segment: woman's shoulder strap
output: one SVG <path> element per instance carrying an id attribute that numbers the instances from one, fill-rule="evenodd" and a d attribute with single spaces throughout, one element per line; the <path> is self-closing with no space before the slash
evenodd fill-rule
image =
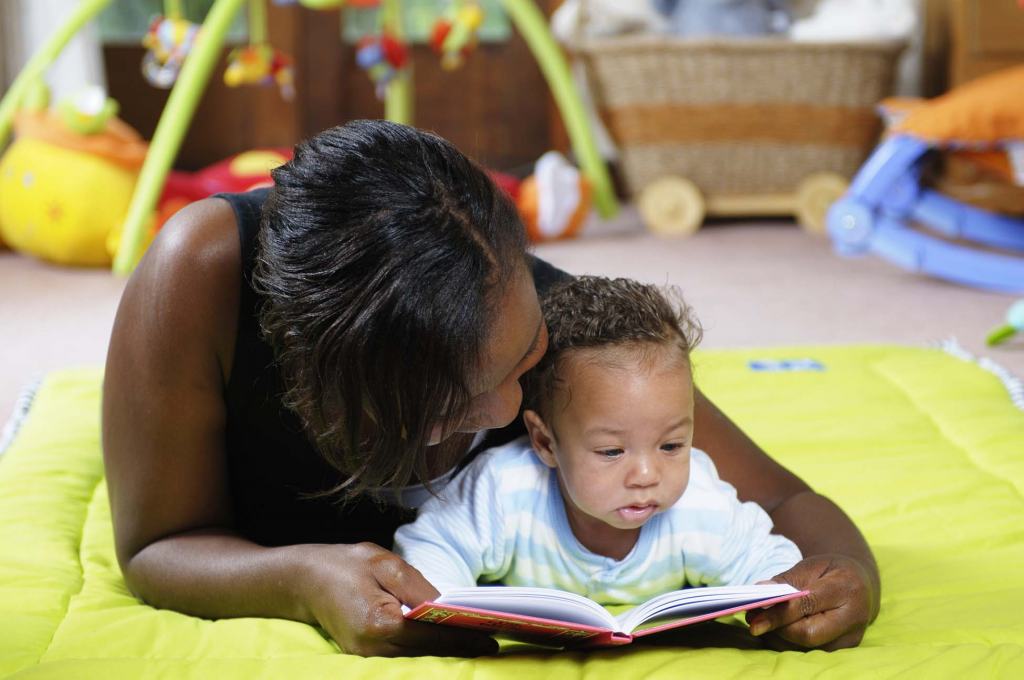
<path id="1" fill-rule="evenodd" d="M 251 272 L 261 220 L 263 204 L 267 197 L 270 189 L 264 188 L 242 193 L 219 193 L 214 196 L 225 200 L 230 204 L 235 214 L 240 241 L 243 269 L 246 274 Z"/>

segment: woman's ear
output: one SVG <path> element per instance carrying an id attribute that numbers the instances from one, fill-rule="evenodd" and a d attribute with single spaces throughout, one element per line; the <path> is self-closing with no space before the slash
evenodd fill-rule
<path id="1" fill-rule="evenodd" d="M 529 434 L 531 445 L 543 463 L 552 468 L 557 468 L 557 462 L 554 451 L 554 438 L 551 431 L 538 413 L 532 410 L 525 410 L 523 417 L 525 426 Z"/>

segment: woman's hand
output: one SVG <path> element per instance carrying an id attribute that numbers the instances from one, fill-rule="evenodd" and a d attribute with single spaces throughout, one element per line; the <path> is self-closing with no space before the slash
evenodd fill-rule
<path id="1" fill-rule="evenodd" d="M 773 531 L 792 540 L 808 558 L 774 579 L 811 592 L 808 596 L 747 614 L 755 634 L 766 634 L 766 642 L 797 648 L 817 647 L 832 650 L 859 644 L 867 626 L 877 614 L 880 588 L 879 573 L 869 546 L 851 519 L 832 501 L 816 492 L 801 479 L 769 457 L 699 390 L 695 390 L 695 412 L 694 445 L 711 455 L 722 479 L 734 485 L 741 500 L 756 502 L 769 513 L 774 525 Z"/>
<path id="2" fill-rule="evenodd" d="M 352 545 L 308 545 L 305 553 L 302 592 L 309 616 L 322 626 L 345 652 L 365 656 L 479 656 L 497 653 L 498 644 L 484 633 L 445 626 L 406 620 L 400 607 L 404 604 L 413 607 L 438 596 L 438 591 L 416 570 L 395 554 L 370 542 Z"/>
<path id="3" fill-rule="evenodd" d="M 798 589 L 810 591 L 808 595 L 772 606 L 764 610 L 751 610 L 746 614 L 752 635 L 768 635 L 767 642 L 780 649 L 819 648 L 828 651 L 859 645 L 868 624 L 877 616 L 879 604 L 878 588 L 871 578 L 869 570 L 853 559 L 842 555 L 814 555 L 804 559 L 789 570 L 774 577 L 772 582 L 787 583 Z"/>

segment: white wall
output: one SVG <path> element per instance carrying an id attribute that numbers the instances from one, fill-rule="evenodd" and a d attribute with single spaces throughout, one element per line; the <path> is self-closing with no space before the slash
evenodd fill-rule
<path id="1" fill-rule="evenodd" d="M 28 60 L 71 14 L 79 0 L 0 0 L 0 64 L 2 68 L 4 92 Z M 46 80 L 51 89 L 54 102 L 86 85 L 106 85 L 105 81 L 101 47 L 95 25 L 91 23 L 71 40 L 46 74 Z"/>

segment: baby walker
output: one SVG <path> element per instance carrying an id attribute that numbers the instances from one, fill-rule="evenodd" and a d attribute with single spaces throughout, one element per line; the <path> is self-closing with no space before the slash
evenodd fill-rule
<path id="1" fill-rule="evenodd" d="M 1016 293 L 1024 291 L 1024 219 L 1005 216 L 964 204 L 921 185 L 921 169 L 932 145 L 912 136 L 901 134 L 886 139 L 876 150 L 855 177 L 847 194 L 829 209 L 826 225 L 837 252 L 846 256 L 872 252 L 907 269 L 967 285 L 998 291 Z M 944 237 L 980 245 L 979 249 L 956 243 L 912 229 L 910 223 L 917 223 Z M 1011 251 L 1017 255 L 998 253 L 994 249 Z"/>
<path id="2" fill-rule="evenodd" d="M 1024 101 L 1024 65 L 982 76 L 930 101 L 890 99 L 882 102 L 882 113 L 891 123 L 891 131 L 858 172 L 845 196 L 832 205 L 827 215 L 827 229 L 839 254 L 850 255 L 872 252 L 907 269 L 958 283 L 1001 292 L 1018 293 L 1024 291 L 1024 119 L 1019 114 Z M 923 174 L 940 153 L 946 169 L 936 180 L 937 192 Z M 966 185 L 956 182 L 957 168 L 977 170 Z"/>

